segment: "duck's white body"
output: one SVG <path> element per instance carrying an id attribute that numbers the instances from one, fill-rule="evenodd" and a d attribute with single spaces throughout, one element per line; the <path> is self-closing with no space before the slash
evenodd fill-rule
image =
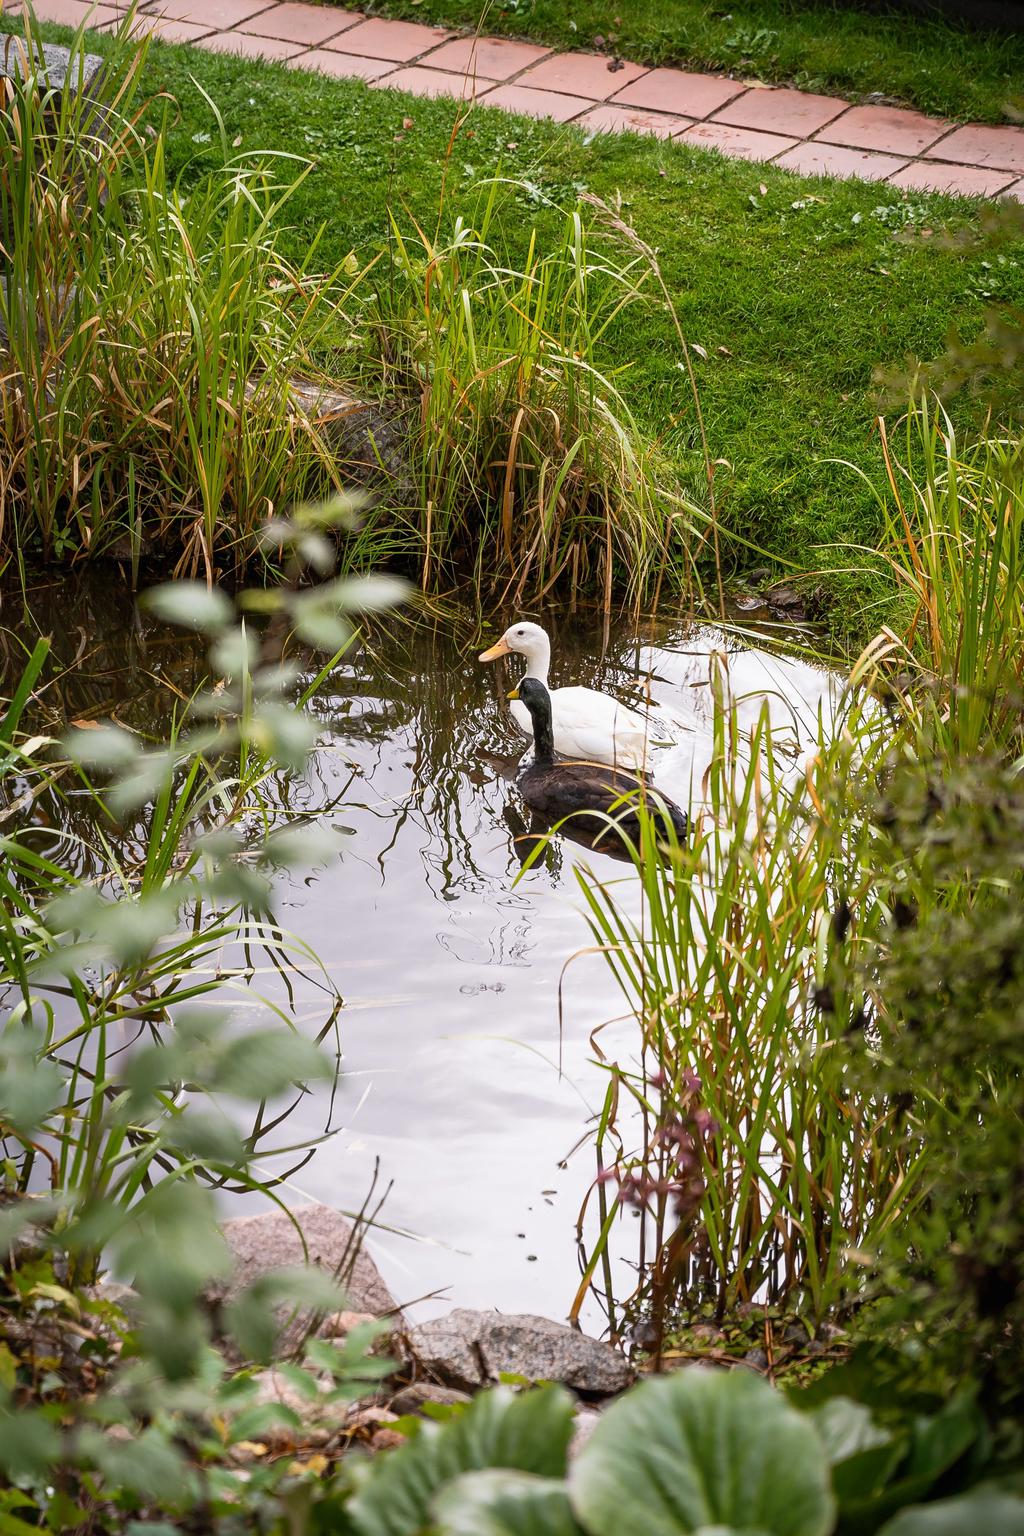
<path id="1" fill-rule="evenodd" d="M 639 712 L 622 704 L 611 695 L 580 685 L 549 690 L 552 710 L 554 747 L 557 753 L 577 760 L 608 763 L 623 768 L 647 771 L 652 748 L 674 739 Z M 524 676 L 536 678 L 547 686 L 550 661 L 550 641 L 545 631 L 538 625 L 525 622 L 511 626 L 499 641 L 479 658 L 485 662 L 510 653 L 522 654 L 527 662 Z M 510 706 L 512 716 L 522 733 L 532 739 L 532 721 L 525 704 L 515 699 Z"/>

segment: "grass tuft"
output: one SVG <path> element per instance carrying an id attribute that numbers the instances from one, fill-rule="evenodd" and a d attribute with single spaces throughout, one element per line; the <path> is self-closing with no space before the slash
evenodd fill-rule
<path id="1" fill-rule="evenodd" d="M 0 314 L 8 337 L 0 403 L 0 545 L 52 559 L 114 553 L 137 570 L 143 557 L 171 558 L 182 575 L 240 567 L 254 551 L 259 531 L 276 510 L 324 490 L 332 477 L 329 458 L 310 423 L 288 406 L 288 380 L 294 372 L 316 372 L 313 357 L 344 296 L 341 268 L 316 276 L 315 241 L 293 262 L 279 251 L 282 211 L 309 168 L 289 154 L 235 154 L 219 120 L 220 162 L 198 185 L 178 186 L 167 170 L 163 129 L 150 140 L 139 125 L 138 89 L 146 48 L 120 29 L 95 95 L 39 93 L 30 63 L 41 41 L 30 16 L 24 21 L 22 74 L 12 82 L 1 118 L 0 191 L 8 220 Z M 72 40 L 73 57 L 86 50 L 81 32 Z"/>
<path id="2" fill-rule="evenodd" d="M 525 256 L 517 256 L 504 235 L 524 186 L 494 180 L 474 189 L 463 212 L 442 208 L 435 236 L 414 222 L 411 236 L 392 218 L 390 270 L 378 285 L 375 330 L 389 385 L 419 400 L 417 531 L 422 584 L 429 588 L 470 568 L 481 591 L 504 582 L 506 601 L 536 600 L 557 585 L 571 594 L 648 598 L 668 567 L 684 578 L 691 570 L 690 545 L 703 539 L 707 513 L 681 497 L 634 419 L 614 372 L 602 370 L 607 330 L 642 300 L 650 272 L 642 256 L 621 235 L 599 228 L 592 209 L 577 207 L 564 214 L 548 242 L 535 226 L 527 236 Z"/>

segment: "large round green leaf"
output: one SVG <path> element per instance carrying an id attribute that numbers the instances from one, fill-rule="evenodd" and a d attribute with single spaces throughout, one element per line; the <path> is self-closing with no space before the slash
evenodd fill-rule
<path id="1" fill-rule="evenodd" d="M 747 1371 L 713 1372 L 695 1368 L 644 1382 L 614 1404 L 604 1415 L 575 1462 L 570 1475 L 570 1496 L 578 1518 L 593 1536 L 680 1536 L 717 1526 L 739 1531 L 761 1530 L 772 1536 L 826 1536 L 833 1526 L 834 1510 L 824 1449 L 812 1425 L 767 1384 Z"/>
<path id="2" fill-rule="evenodd" d="M 494 1469 L 463 1475 L 443 1489 L 434 1501 L 433 1520 L 439 1536 L 583 1536 L 582 1530 L 574 1518 L 564 1482 L 523 1472 Z"/>
<path id="3" fill-rule="evenodd" d="M 905 1509 L 883 1527 L 880 1536 L 963 1536 L 967 1533 L 974 1533 L 978 1536 L 1020 1536 L 1024 1529 L 1024 1499 L 995 1489 L 979 1489 L 966 1495 Z"/>
<path id="4" fill-rule="evenodd" d="M 348 1506 L 348 1515 L 359 1536 L 414 1536 L 427 1524 L 430 1506 L 439 1489 L 465 1472 L 504 1467 L 555 1479 L 564 1473 L 573 1415 L 572 1398 L 558 1386 L 548 1386 L 518 1395 L 503 1387 L 479 1394 L 463 1414 L 444 1425 L 426 1424 L 408 1444 L 377 1458 Z"/>

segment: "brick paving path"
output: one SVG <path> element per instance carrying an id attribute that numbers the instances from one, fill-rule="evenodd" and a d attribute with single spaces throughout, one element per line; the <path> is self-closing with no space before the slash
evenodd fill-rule
<path id="1" fill-rule="evenodd" d="M 989 197 L 1008 195 L 1024 200 L 1024 127 L 958 125 L 913 111 L 878 105 L 853 106 L 841 99 L 668 68 L 648 68 L 587 53 L 560 53 L 549 48 L 495 38 L 473 38 L 414 23 L 363 17 L 360 13 L 282 0 L 150 0 L 139 22 L 166 40 L 366 80 L 372 86 L 405 90 L 424 97 L 450 96 L 574 125 L 587 132 L 634 132 L 717 149 L 729 156 L 774 163 L 797 172 L 888 182 L 897 188 Z M 126 0 L 34 0 L 39 19 L 77 26 L 87 15 L 99 30 L 114 26 L 127 7 Z M 21 0 L 7 0 L 5 14 L 16 12 Z"/>

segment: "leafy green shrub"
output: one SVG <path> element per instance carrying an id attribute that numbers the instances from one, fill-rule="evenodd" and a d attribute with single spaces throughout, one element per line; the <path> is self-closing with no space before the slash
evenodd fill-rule
<path id="1" fill-rule="evenodd" d="M 446 1422 L 411 1426 L 411 1443 L 351 1472 L 325 1491 L 323 1508 L 313 1510 L 313 1529 L 349 1529 L 357 1536 L 533 1536 L 765 1536 L 841 1536 L 916 1529 L 909 1521 L 930 1516 L 938 1533 L 955 1512 L 965 1519 L 992 1508 L 997 1536 L 1008 1536 L 1024 1511 L 1024 1501 L 1011 1489 L 982 1486 L 968 1497 L 919 1505 L 940 1490 L 942 1476 L 978 1442 L 978 1412 L 962 1402 L 926 1414 L 904 1402 L 898 1426 L 884 1429 L 865 1406 L 844 1397 L 794 1394 L 791 1401 L 745 1369 L 726 1372 L 691 1368 L 643 1382 L 607 1408 L 577 1456 L 565 1464 L 572 1401 L 560 1389 L 548 1387 L 515 1397 L 505 1387 L 484 1393 Z M 886 1524 L 901 1509 L 903 1526 Z"/>
<path id="2" fill-rule="evenodd" d="M 927 1197 L 893 1227 L 885 1246 L 889 1305 L 872 1319 L 872 1330 L 911 1341 L 956 1380 L 974 1379 L 992 1415 L 1019 1413 L 1024 1399 L 1024 889 L 1020 853 L 1024 840 L 1024 792 L 1017 767 L 989 757 L 950 763 L 922 746 L 896 767 L 881 810 L 883 898 L 891 915 L 872 988 L 877 999 L 876 1015 L 851 1056 L 855 1078 L 885 1091 L 895 1108 L 894 1130 L 927 1153 Z"/>
<path id="3" fill-rule="evenodd" d="M 395 582 L 330 578 L 334 550 L 324 533 L 346 508 L 301 508 L 267 532 L 297 580 L 289 587 L 238 596 L 184 582 L 156 590 L 149 604 L 159 615 L 199 630 L 210 639 L 210 685 L 193 697 L 170 742 L 147 745 L 117 724 L 73 729 L 62 743 L 30 731 L 29 697 L 45 665 L 46 642 L 37 646 L 0 722 L 0 791 L 8 801 L 0 883 L 0 994 L 7 1006 L 0 1034 L 0 1292 L 8 1342 L 0 1350 L 0 1467 L 20 1478 L 30 1503 L 58 1530 L 77 1522 L 51 1510 L 53 1482 L 111 1506 L 112 1528 L 151 1502 L 180 1514 L 209 1498 L 201 1468 L 286 1409 L 273 1405 L 224 1428 L 252 1402 L 247 1383 L 230 1381 L 199 1296 L 229 1262 L 210 1186 L 272 1189 L 254 1165 L 260 1136 L 243 1136 L 219 1099 L 256 1102 L 258 1129 L 266 1101 L 338 1070 L 316 1042 L 277 1024 L 240 1030 L 228 1007 L 237 977 L 221 963 L 226 944 L 294 947 L 271 915 L 271 881 L 276 867 L 336 853 L 328 827 L 305 839 L 260 791 L 271 774 L 302 767 L 316 737 L 303 706 L 319 677 L 304 689 L 281 647 L 290 630 L 337 660 L 352 611 L 389 604 L 400 594 Z M 313 1270 L 287 1272 L 258 1283 L 223 1310 L 223 1325 L 249 1359 L 268 1360 L 278 1333 L 274 1307 L 338 1307 L 341 1293 Z M 73 771 L 96 826 L 90 864 L 74 847 L 38 853 L 38 813 Z M 337 1391 L 355 1396 L 382 1373 L 357 1341 L 348 1353 L 316 1345 L 315 1366 L 337 1377 Z M 129 1315 L 82 1295 L 102 1259 L 132 1279 L 139 1296 Z M 115 853 L 105 831 L 128 814 L 137 819 L 142 854 L 132 866 Z M 242 1479 L 226 1469 L 223 1498 L 236 1501 Z M 269 618 L 259 644 L 249 613 L 255 608 Z M 299 585 L 308 566 L 322 578 L 318 586 Z M 331 1030 L 341 1001 L 336 998 L 319 1038 Z"/>
<path id="4" fill-rule="evenodd" d="M 999 305 L 986 310 L 982 332 L 969 340 L 954 332 L 941 355 L 926 362 L 913 355 L 901 369 L 877 369 L 874 379 L 886 396 L 899 402 L 928 390 L 947 403 L 963 390 L 982 400 L 997 423 L 1020 423 L 1024 403 L 1024 313 L 1019 306 Z M 945 237 L 943 242 L 968 251 L 983 250 L 989 259 L 983 266 L 998 268 L 1008 261 L 1014 261 L 1024 229 L 1024 211 L 1014 199 L 1002 199 L 983 210 L 976 226 Z"/>

